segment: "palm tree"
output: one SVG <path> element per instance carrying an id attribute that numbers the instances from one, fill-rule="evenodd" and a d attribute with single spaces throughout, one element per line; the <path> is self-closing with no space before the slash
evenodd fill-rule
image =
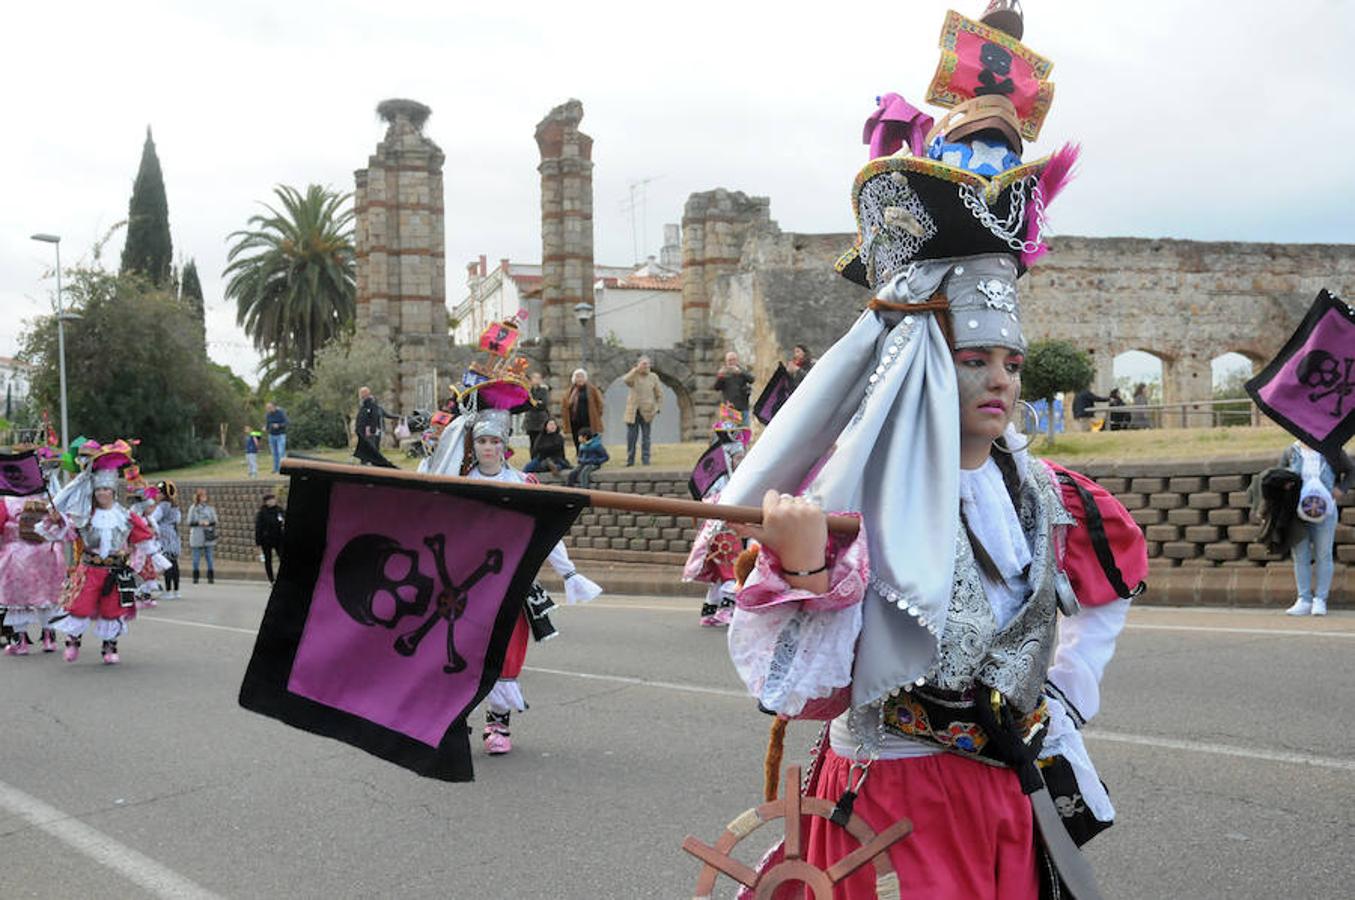
<path id="1" fill-rule="evenodd" d="M 317 350 L 340 333 L 350 330 L 354 321 L 356 285 L 352 225 L 354 217 L 349 194 L 339 194 L 312 183 L 303 195 L 288 185 L 275 188 L 282 212 L 264 203 L 269 214 L 250 217 L 251 230 L 233 232 L 228 239 L 238 239 L 228 254 L 226 296 L 237 301 L 237 323 L 243 326 L 257 348 L 271 359 L 274 371 L 310 372 Z"/>

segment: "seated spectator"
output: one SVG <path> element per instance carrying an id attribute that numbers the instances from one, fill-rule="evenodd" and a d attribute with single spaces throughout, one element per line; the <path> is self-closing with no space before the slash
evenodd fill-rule
<path id="1" fill-rule="evenodd" d="M 609 460 L 609 455 L 602 443 L 601 435 L 583 428 L 579 434 L 581 441 L 578 451 L 578 466 L 569 473 L 568 485 L 586 488 L 590 487 L 591 474 Z"/>
<path id="2" fill-rule="evenodd" d="M 555 419 L 547 418 L 533 446 L 531 459 L 523 468 L 523 472 L 536 473 L 546 471 L 557 473 L 563 470 L 568 470 L 572 467 L 565 457 L 564 438 Z"/>

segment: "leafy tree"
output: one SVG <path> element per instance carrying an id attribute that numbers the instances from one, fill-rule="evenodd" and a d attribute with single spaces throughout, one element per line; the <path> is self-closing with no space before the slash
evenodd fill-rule
<path id="1" fill-rule="evenodd" d="M 182 271 L 180 279 L 180 300 L 191 313 L 198 323 L 201 334 L 203 351 L 205 353 L 206 344 L 205 329 L 205 303 L 201 284 L 196 267 L 195 260 L 189 259 Z"/>
<path id="2" fill-rule="evenodd" d="M 65 325 L 69 417 L 72 435 L 85 434 L 102 441 L 120 437 L 141 439 L 136 456 L 146 472 L 188 464 L 217 454 L 220 432 L 238 433 L 247 420 L 238 382 L 224 367 L 208 364 L 198 341 L 195 321 L 173 293 L 153 285 L 139 273 L 115 275 L 96 268 L 78 268 L 66 272 L 67 307 L 80 315 Z M 21 338 L 20 357 L 32 363 L 31 402 L 36 409 L 55 410 L 60 406 L 56 322 L 52 315 L 35 320 Z"/>
<path id="3" fill-rule="evenodd" d="M 304 195 L 288 185 L 274 189 L 282 211 L 266 205 L 267 215 L 254 215 L 249 221 L 252 230 L 237 231 L 228 236 L 236 241 L 228 253 L 226 296 L 237 302 L 237 321 L 250 336 L 256 348 L 273 358 L 273 380 L 302 378 L 312 369 L 318 350 L 339 335 L 351 331 L 355 313 L 356 277 L 352 230 L 354 214 L 348 194 L 339 194 L 318 185 L 309 185 Z"/>
<path id="4" fill-rule="evenodd" d="M 288 431 L 288 448 L 311 449 L 319 447 L 347 448 L 349 431 L 343 415 L 323 408 L 313 395 L 306 393 L 296 402 L 287 407 L 289 420 Z"/>
<path id="5" fill-rule="evenodd" d="M 385 395 L 393 385 L 399 361 L 392 344 L 368 333 L 337 339 L 317 353 L 310 389 L 310 394 L 324 410 L 341 416 L 347 430 L 355 413 L 358 389 L 363 386 L 370 387 L 377 397 Z"/>
<path id="6" fill-rule="evenodd" d="M 168 216 L 167 199 L 160 165 L 150 130 L 148 126 L 141 160 L 129 205 L 126 240 L 121 261 L 121 274 L 139 272 L 156 286 L 166 287 L 171 281 L 172 247 Z"/>
<path id="7" fill-rule="evenodd" d="M 1058 393 L 1074 393 L 1088 387 L 1095 376 L 1095 371 L 1088 354 L 1066 340 L 1045 340 L 1032 343 L 1027 352 L 1022 370 L 1022 393 L 1026 399 L 1045 399 L 1050 413 L 1047 426 L 1047 444 L 1053 444 L 1054 427 L 1052 411 L 1054 395 Z"/>

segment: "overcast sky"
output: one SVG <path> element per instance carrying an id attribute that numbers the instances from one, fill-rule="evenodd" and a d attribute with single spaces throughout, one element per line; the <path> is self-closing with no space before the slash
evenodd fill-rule
<path id="1" fill-rule="evenodd" d="M 533 128 L 551 107 L 573 96 L 584 102 L 583 130 L 594 138 L 596 260 L 602 264 L 633 262 L 631 218 L 622 208 L 631 183 L 647 179 L 640 255 L 658 252 L 663 222 L 677 222 L 689 193 L 718 187 L 771 197 L 772 216 L 788 231 L 850 232 L 849 183 L 866 156 L 860 132 L 878 94 L 893 90 L 920 104 L 937 61 L 937 38 L 948 3 L 930 0 L 860 6 L 825 3 L 465 3 L 237 0 L 229 4 L 80 2 L 10 4 L 0 36 L 0 78 L 8 127 L 0 143 L 0 310 L 0 356 L 14 353 L 24 319 L 50 307 L 51 246 L 28 240 L 34 231 L 60 233 L 65 264 L 87 258 L 94 242 L 125 215 L 147 125 L 152 126 L 164 174 L 176 257 L 196 258 L 207 296 L 209 351 L 254 383 L 256 358 L 221 291 L 228 233 L 243 227 L 277 184 L 321 183 L 346 192 L 384 132 L 374 106 L 387 97 L 412 97 L 434 110 L 424 131 L 444 149 L 448 300 L 463 296 L 464 263 L 480 254 L 534 263 L 540 259 L 538 158 Z M 1076 139 L 1085 145 L 1080 179 L 1052 207 L 1052 228 L 1063 234 L 1291 242 L 1351 242 L 1355 213 L 1355 78 L 1350 67 L 1355 2 L 1234 0 L 1028 0 L 1025 43 L 1055 62 L 1056 98 L 1043 133 L 1026 158 Z M 117 266 L 122 234 L 106 250 L 106 264 Z M 976 17 L 983 1 L 957 7 Z"/>

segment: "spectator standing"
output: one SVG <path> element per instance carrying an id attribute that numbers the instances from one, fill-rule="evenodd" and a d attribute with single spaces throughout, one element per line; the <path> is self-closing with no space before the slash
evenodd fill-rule
<path id="1" fill-rule="evenodd" d="M 261 507 L 256 515 L 255 526 L 255 543 L 260 549 L 267 577 L 270 584 L 274 582 L 273 557 L 275 551 L 278 555 L 280 563 L 284 531 L 285 511 L 277 505 L 277 498 L 273 493 L 264 494 Z"/>
<path id="2" fill-rule="evenodd" d="M 1079 431 L 1090 431 L 1094 414 L 1091 408 L 1094 404 L 1108 402 L 1109 398 L 1097 395 L 1088 387 L 1077 393 L 1073 403 L 1073 415 L 1075 426 Z"/>
<path id="3" fill-rule="evenodd" d="M 662 402 L 661 380 L 651 370 L 651 362 L 648 356 L 640 356 L 631 370 L 622 379 L 629 388 L 626 407 L 623 418 L 627 428 L 627 467 L 634 466 L 637 436 L 640 440 L 642 464 L 648 466 L 651 460 L 651 427 L 653 419 L 659 414 Z"/>
<path id="4" fill-rule="evenodd" d="M 165 588 L 162 598 L 167 599 L 179 599 L 180 573 L 178 562 L 181 552 L 181 542 L 178 529 L 182 516 L 177 507 L 177 487 L 173 481 L 161 481 L 156 486 L 160 497 L 150 516 L 150 522 L 155 531 L 162 551 L 171 564 L 163 573 Z"/>
<path id="5" fill-rule="evenodd" d="M 1285 611 L 1290 616 L 1327 615 L 1327 603 L 1334 570 L 1333 547 L 1338 518 L 1337 505 L 1342 497 L 1349 472 L 1341 472 L 1340 477 L 1323 455 L 1300 442 L 1295 442 L 1281 454 L 1280 466 L 1298 474 L 1301 480 L 1297 526 L 1299 537 L 1292 550 L 1298 596 L 1295 603 Z M 1311 495 L 1321 496 L 1325 492 L 1325 514 L 1315 521 L 1312 506 L 1304 507 Z"/>
<path id="6" fill-rule="evenodd" d="M 790 379 L 792 393 L 799 386 L 813 366 L 814 362 L 810 355 L 808 348 L 802 344 L 796 344 L 793 349 L 792 358 L 785 366 Z"/>
<path id="7" fill-rule="evenodd" d="M 399 419 L 388 413 L 380 406 L 368 386 L 358 388 L 359 405 L 355 418 L 356 446 L 354 455 L 365 464 L 392 468 L 396 467 L 379 451 L 384 419 Z"/>
<path id="8" fill-rule="evenodd" d="M 529 440 L 529 447 L 534 459 L 536 441 L 543 431 L 547 421 L 551 419 L 549 408 L 550 391 L 549 386 L 545 384 L 541 372 L 534 371 L 530 373 L 530 386 L 529 391 L 532 403 L 523 414 L 523 429 Z"/>
<path id="9" fill-rule="evenodd" d="M 590 383 L 587 371 L 581 368 L 574 371 L 571 378 L 571 385 L 564 396 L 561 419 L 565 432 L 572 436 L 577 451 L 583 440 L 582 432 L 586 431 L 591 435 L 600 435 L 603 427 L 603 397 L 600 391 Z"/>
<path id="10" fill-rule="evenodd" d="M 568 485 L 590 488 L 591 474 L 608 461 L 610 457 L 602 443 L 601 434 L 596 434 L 584 428 L 582 435 L 583 441 L 578 450 L 578 466 L 569 473 Z"/>
<path id="11" fill-rule="evenodd" d="M 247 478 L 258 478 L 258 465 L 259 443 L 258 438 L 261 433 L 246 427 L 245 432 L 244 453 L 247 466 Z"/>
<path id="12" fill-rule="evenodd" d="M 565 457 L 564 439 L 557 422 L 552 418 L 548 417 L 542 430 L 533 446 L 531 459 L 524 468 L 523 472 L 534 473 L 548 471 L 555 473 L 572 468 Z"/>
<path id="13" fill-rule="evenodd" d="M 724 365 L 717 371 L 717 377 L 714 384 L 714 389 L 722 394 L 723 399 L 741 414 L 745 422 L 749 416 L 751 390 L 754 379 L 752 375 L 743 369 L 735 351 L 726 352 Z"/>
<path id="14" fill-rule="evenodd" d="M 284 411 L 272 402 L 268 402 L 266 406 L 265 429 L 268 439 L 273 462 L 273 473 L 279 473 L 281 460 L 286 453 L 286 435 L 288 424 L 288 419 Z"/>
<path id="15" fill-rule="evenodd" d="M 1149 415 L 1146 409 L 1148 402 L 1148 392 L 1146 383 L 1139 382 L 1135 387 L 1130 404 L 1135 408 L 1131 414 L 1130 425 L 1131 429 L 1146 429 L 1150 427 Z"/>
<path id="16" fill-rule="evenodd" d="M 1113 430 L 1127 430 L 1130 426 L 1131 414 L 1123 409 L 1117 409 L 1126 405 L 1119 389 L 1115 388 L 1110 393 L 1108 402 L 1112 409 L 1108 416 L 1108 429 Z"/>
<path id="17" fill-rule="evenodd" d="M 194 495 L 194 501 L 188 512 L 188 520 L 190 527 L 190 543 L 193 583 L 198 585 L 200 578 L 200 561 L 205 557 L 208 584 L 214 584 L 214 550 L 217 540 L 218 515 L 215 509 L 209 502 L 206 488 L 198 488 Z"/>

